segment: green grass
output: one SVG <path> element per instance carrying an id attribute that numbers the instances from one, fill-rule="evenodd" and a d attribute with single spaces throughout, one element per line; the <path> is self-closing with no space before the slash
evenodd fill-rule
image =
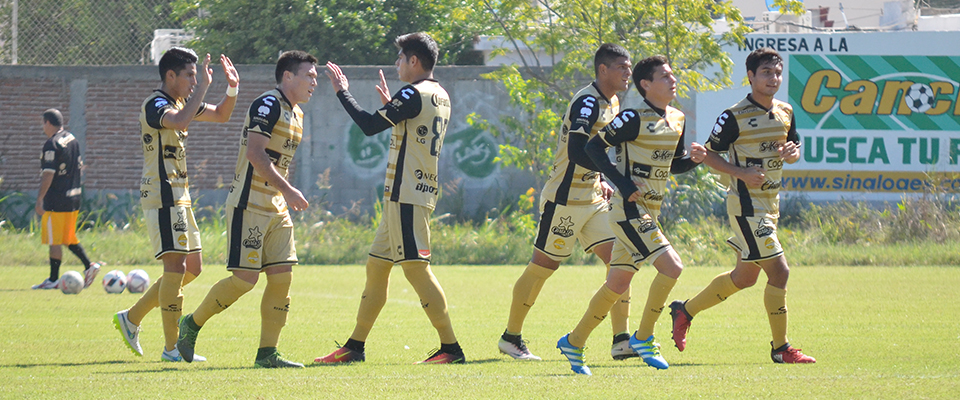
<path id="1" fill-rule="evenodd" d="M 197 351 L 211 360 L 205 363 L 171 364 L 158 361 L 163 340 L 159 314 L 156 310 L 144 320 L 141 341 L 147 355 L 134 358 L 111 323 L 112 314 L 136 302 L 137 294 L 109 295 L 95 286 L 75 296 L 27 289 L 44 278 L 46 267 L 4 267 L 0 288 L 0 338 L 0 398 L 325 398 L 348 399 L 383 398 L 791 398 L 955 398 L 960 391 L 960 357 L 955 356 L 960 334 L 960 304 L 955 299 L 960 280 L 960 267 L 793 267 L 788 298 L 791 342 L 819 360 L 815 365 L 774 365 L 769 358 L 769 331 L 762 305 L 762 286 L 748 289 L 696 317 L 685 353 L 678 353 L 669 339 L 670 320 L 662 317 L 656 330 L 671 369 L 658 371 L 635 359 L 622 362 L 609 359 L 610 324 L 601 324 L 587 343 L 593 377 L 575 376 L 554 347 L 556 339 L 573 328 L 602 279 L 603 266 L 562 267 L 547 283 L 523 330 L 532 351 L 545 359 L 541 362 L 518 362 L 497 353 L 496 342 L 505 325 L 512 285 L 523 269 L 519 266 L 482 267 L 438 266 L 433 268 L 447 294 L 454 326 L 470 363 L 463 365 L 432 366 L 412 365 L 439 344 L 436 335 L 420 307 L 418 299 L 398 269 L 393 275 L 390 297 L 367 343 L 367 362 L 361 364 L 311 367 L 303 370 L 263 370 L 251 368 L 259 336 L 259 305 L 262 283 L 226 311 L 210 320 L 199 336 Z M 282 336 L 280 349 L 288 358 L 306 363 L 335 349 L 334 340 L 343 342 L 351 331 L 364 278 L 361 266 L 295 267 L 290 318 Z M 685 271 L 671 298 L 689 298 L 725 269 L 717 267 L 692 267 Z M 193 310 L 211 285 L 228 273 L 212 261 L 198 280 L 184 289 L 186 310 Z M 646 266 L 636 277 L 631 328 L 635 328 L 653 269 Z M 154 279 L 161 273 L 157 264 L 145 268 Z"/>

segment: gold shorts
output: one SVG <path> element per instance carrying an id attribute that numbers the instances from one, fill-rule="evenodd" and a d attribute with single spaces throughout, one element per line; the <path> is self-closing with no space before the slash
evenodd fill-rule
<path id="1" fill-rule="evenodd" d="M 652 262 L 672 247 L 661 230 L 655 218 L 646 213 L 643 217 L 621 221 L 615 221 L 610 224 L 616 237 L 611 256 L 611 267 L 628 271 L 635 272 L 639 270 L 639 266 L 645 262 Z"/>
<path id="2" fill-rule="evenodd" d="M 730 223 L 735 235 L 727 240 L 728 244 L 741 254 L 741 260 L 749 262 L 765 260 L 775 258 L 783 254 L 783 250 L 776 233 L 778 219 L 766 217 L 752 217 L 730 216 Z"/>
<path id="3" fill-rule="evenodd" d="M 160 259 L 165 253 L 176 253 L 187 254 L 201 251 L 201 246 L 199 230 L 191 206 L 174 206 L 157 209 L 144 209 L 145 222 L 150 240 L 155 254 L 155 258 Z"/>
<path id="4" fill-rule="evenodd" d="M 226 206 L 228 243 L 227 270 L 243 270 L 258 271 L 272 266 L 283 265 L 292 265 L 298 263 L 294 240 L 294 227 L 288 211 L 281 214 L 266 215 Z"/>
<path id="5" fill-rule="evenodd" d="M 59 245 L 73 245 L 79 243 L 76 234 L 76 223 L 79 211 L 61 212 L 45 211 L 41 218 L 41 238 L 42 244 L 54 246 Z"/>
<path id="6" fill-rule="evenodd" d="M 430 261 L 430 237 L 429 220 L 432 210 L 427 207 L 390 201 L 384 201 L 381 220 L 369 253 L 370 256 L 395 263 L 401 263 L 407 261 Z"/>
<path id="7" fill-rule="evenodd" d="M 584 248 L 585 252 L 590 253 L 598 245 L 615 240 L 608 219 L 609 204 L 605 202 L 581 206 L 570 206 L 560 205 L 546 200 L 541 203 L 540 211 L 541 215 L 538 225 L 538 233 L 533 246 L 555 261 L 559 261 L 571 255 L 575 242 L 579 241 Z"/>

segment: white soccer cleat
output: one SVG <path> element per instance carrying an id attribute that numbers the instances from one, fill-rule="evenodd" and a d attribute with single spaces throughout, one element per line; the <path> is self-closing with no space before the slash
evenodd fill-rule
<path id="1" fill-rule="evenodd" d="M 122 335 L 129 349 L 137 356 L 143 356 L 143 352 L 139 340 L 140 327 L 129 321 L 128 316 L 129 310 L 124 310 L 115 314 L 114 319 L 114 325 Z"/>
<path id="2" fill-rule="evenodd" d="M 89 268 L 84 271 L 84 288 L 87 288 L 95 281 L 96 277 L 100 270 L 101 266 L 106 264 L 102 262 L 94 262 Z"/>
<path id="3" fill-rule="evenodd" d="M 612 345 L 611 351 L 611 355 L 614 360 L 623 360 L 634 357 L 639 357 L 639 354 L 637 353 L 630 347 L 629 340 L 622 340 Z"/>
<path id="4" fill-rule="evenodd" d="M 48 278 L 39 284 L 31 286 L 33 290 L 42 289 L 42 290 L 57 289 L 58 287 L 59 280 L 55 281 L 52 281 Z"/>
<path id="5" fill-rule="evenodd" d="M 499 349 L 501 353 L 508 355 L 515 359 L 522 360 L 533 360 L 540 361 L 541 357 L 532 354 L 527 348 L 523 340 L 519 340 L 515 343 L 506 340 L 501 337 L 498 344 Z"/>
<path id="6" fill-rule="evenodd" d="M 175 347 L 172 351 L 167 351 L 164 349 L 161 355 L 161 361 L 172 362 L 185 362 L 180 354 L 179 350 Z M 205 357 L 195 354 L 194 353 L 193 362 L 204 362 L 208 360 Z"/>

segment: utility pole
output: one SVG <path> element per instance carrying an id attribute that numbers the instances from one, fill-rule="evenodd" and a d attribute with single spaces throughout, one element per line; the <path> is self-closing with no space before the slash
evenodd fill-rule
<path id="1" fill-rule="evenodd" d="M 12 13 L 12 49 L 11 56 L 12 54 L 11 65 L 18 65 L 18 0 L 13 0 Z"/>

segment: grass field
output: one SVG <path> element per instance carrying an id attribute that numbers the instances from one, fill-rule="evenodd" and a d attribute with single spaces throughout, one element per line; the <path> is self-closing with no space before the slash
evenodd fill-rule
<path id="1" fill-rule="evenodd" d="M 46 275 L 46 267 L 4 267 L 0 284 L 0 338 L 0 398 L 325 398 L 348 399 L 381 398 L 497 398 L 534 399 L 585 398 L 837 398 L 960 398 L 960 302 L 956 302 L 960 278 L 960 267 L 793 267 L 788 297 L 791 343 L 819 361 L 813 365 L 775 365 L 769 358 L 769 328 L 762 307 L 762 287 L 750 288 L 696 317 L 685 352 L 678 353 L 669 337 L 670 321 L 667 313 L 658 321 L 657 334 L 671 368 L 659 372 L 638 360 L 614 361 L 609 357 L 610 323 L 601 324 L 586 346 L 593 377 L 575 376 L 554 346 L 557 338 L 574 327 L 603 276 L 603 266 L 562 267 L 546 284 L 525 325 L 524 336 L 531 350 L 545 359 L 540 362 L 519 362 L 497 353 L 496 341 L 505 326 L 512 285 L 523 269 L 519 266 L 481 267 L 434 266 L 434 271 L 446 291 L 455 328 L 469 361 L 466 365 L 412 366 L 438 344 L 437 336 L 421 309 L 416 296 L 398 269 L 392 276 L 390 298 L 368 341 L 366 363 L 336 366 L 310 366 L 313 358 L 330 352 L 351 333 L 363 280 L 363 267 L 296 267 L 290 318 L 281 338 L 280 351 L 288 358 L 308 364 L 304 370 L 264 370 L 251 368 L 259 336 L 259 303 L 262 283 L 223 313 L 213 318 L 200 334 L 196 351 L 210 359 L 207 363 L 181 364 L 161 363 L 162 330 L 158 310 L 145 318 L 141 340 L 146 356 L 133 357 L 112 325 L 112 314 L 135 303 L 137 294 L 108 295 L 96 285 L 75 296 L 28 289 Z M 671 297 L 689 298 L 725 269 L 717 267 L 692 267 L 685 271 Z M 200 278 L 185 289 L 184 309 L 192 312 L 211 285 L 227 274 L 221 267 L 210 264 Z M 635 278 L 632 330 L 636 326 L 653 270 L 645 267 Z M 161 273 L 158 265 L 145 268 L 154 280 Z"/>

